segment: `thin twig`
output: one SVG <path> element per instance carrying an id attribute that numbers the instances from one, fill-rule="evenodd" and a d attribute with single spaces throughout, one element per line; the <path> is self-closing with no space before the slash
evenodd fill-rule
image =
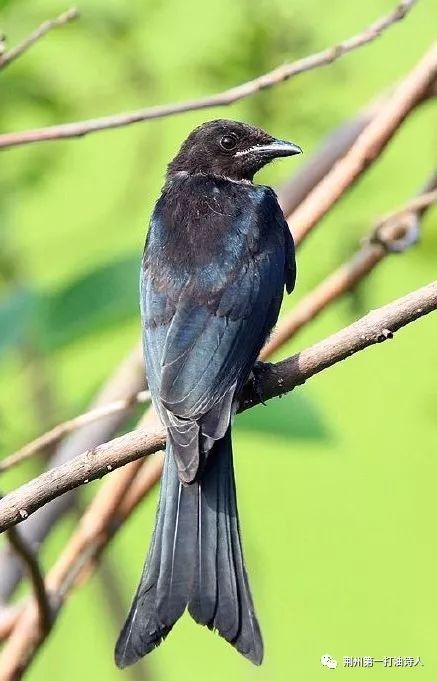
<path id="1" fill-rule="evenodd" d="M 46 447 L 58 441 L 67 434 L 73 431 L 81 428 L 95 421 L 118 412 L 125 411 L 129 409 L 136 404 L 142 404 L 151 400 L 149 391 L 141 391 L 141 392 L 123 399 L 117 400 L 79 415 L 71 419 L 57 425 L 53 428 L 32 441 L 0 462 L 0 473 L 5 471 L 22 462 Z"/>
<path id="2" fill-rule="evenodd" d="M 6 535 L 10 544 L 14 551 L 23 563 L 28 573 L 31 582 L 38 611 L 40 624 L 43 634 L 47 635 L 51 628 L 52 624 L 52 618 L 50 600 L 46 590 L 44 579 L 41 570 L 38 559 L 21 536 L 17 527 L 11 527 L 6 531 Z"/>
<path id="3" fill-rule="evenodd" d="M 364 240 L 360 248 L 348 262 L 342 265 L 299 301 L 288 314 L 284 316 L 260 354 L 260 359 L 265 360 L 297 334 L 300 329 L 311 321 L 332 302 L 353 289 L 390 253 L 398 253 L 406 250 L 417 242 L 419 234 L 419 220 L 423 214 L 437 199 L 437 191 L 426 191 L 434 186 L 437 178 L 433 178 L 426 186 L 425 192 L 414 198 L 400 210 L 378 220 L 370 236 Z"/>
<path id="4" fill-rule="evenodd" d="M 23 41 L 13 48 L 3 53 L 0 57 L 0 70 L 6 67 L 24 53 L 50 31 L 56 28 L 61 27 L 75 19 L 80 15 L 76 8 L 71 8 L 53 19 L 44 22 L 24 39 Z"/>
<path id="5" fill-rule="evenodd" d="M 437 280 L 427 286 L 375 311 L 370 313 L 350 326 L 308 349 L 266 370 L 262 378 L 262 392 L 265 400 L 284 394 L 314 375 L 364 348 L 392 337 L 394 332 L 400 328 L 437 308 Z M 165 444 L 165 432 L 161 427 L 152 432 L 141 429 L 135 430 L 76 457 L 65 464 L 46 472 L 9 494 L 0 501 L 0 531 L 21 522 L 40 507 L 67 491 L 100 477 L 117 468 L 163 448 Z M 245 393 L 241 403 L 243 410 L 260 403 L 260 396 Z"/>
<path id="6" fill-rule="evenodd" d="M 434 45 L 395 90 L 386 103 L 366 127 L 346 155 L 341 159 L 289 217 L 288 221 L 296 242 L 300 243 L 333 206 L 339 199 L 377 158 L 408 115 L 428 94 L 430 87 L 437 78 L 437 45 Z"/>
<path id="7" fill-rule="evenodd" d="M 213 95 L 180 103 L 156 106 L 135 111 L 95 119 L 0 135 L 0 148 L 5 148 L 32 143 L 78 137 L 99 131 L 121 127 L 142 121 L 155 119 L 190 111 L 221 106 L 226 106 L 290 79 L 304 72 L 332 63 L 344 55 L 373 41 L 391 26 L 405 17 L 417 0 L 403 0 L 394 10 L 384 17 L 377 20 L 360 33 L 335 46 L 288 64 L 280 65 L 271 71 L 243 84 Z"/>
<path id="8" fill-rule="evenodd" d="M 401 208 L 382 217 L 378 222 L 378 227 L 379 227 L 386 223 L 397 221 L 409 214 L 414 213 L 421 213 L 437 201 L 437 190 L 433 190 L 425 193 L 421 194 L 410 201 Z"/>

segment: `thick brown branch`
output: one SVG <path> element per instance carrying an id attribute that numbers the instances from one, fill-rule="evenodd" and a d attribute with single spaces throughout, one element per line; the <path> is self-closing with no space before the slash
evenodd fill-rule
<path id="1" fill-rule="evenodd" d="M 437 78 L 437 46 L 433 46 L 400 84 L 363 131 L 346 155 L 341 159 L 289 217 L 289 223 L 296 242 L 300 243 L 340 198 L 377 158 L 408 115 L 421 101 L 427 97 L 431 86 Z"/>
<path id="2" fill-rule="evenodd" d="M 0 57 L 0 70 L 7 66 L 24 53 L 50 31 L 55 28 L 61 27 L 78 17 L 80 12 L 75 8 L 71 8 L 54 19 L 46 21 L 43 23 L 28 36 L 23 41 L 13 48 L 3 53 Z"/>
<path id="3" fill-rule="evenodd" d="M 306 350 L 272 367 L 264 373 L 262 391 L 265 400 L 287 393 L 316 374 L 367 347 L 392 337 L 395 331 L 437 308 L 437 281 L 390 304 L 370 313 L 355 323 Z M 47 472 L 7 495 L 0 503 L 0 532 L 26 518 L 38 508 L 67 491 L 104 475 L 112 470 L 163 448 L 166 435 L 161 427 L 151 432 L 138 429 L 82 454 L 63 465 Z M 241 402 L 241 409 L 247 409 L 259 403 L 259 397 L 246 390 Z"/>
<path id="4" fill-rule="evenodd" d="M 392 25 L 405 17 L 417 0 L 403 0 L 400 4 L 386 16 L 376 21 L 360 33 L 337 45 L 289 64 L 280 65 L 271 71 L 245 83 L 214 95 L 180 103 L 152 107 L 131 112 L 78 122 L 19 132 L 0 135 L 0 148 L 5 148 L 44 141 L 80 137 L 94 132 L 126 126 L 134 123 L 173 115 L 189 111 L 228 105 L 252 95 L 260 91 L 274 86 L 300 74 L 324 65 L 330 64 L 349 52 L 365 45 L 373 41 Z"/>

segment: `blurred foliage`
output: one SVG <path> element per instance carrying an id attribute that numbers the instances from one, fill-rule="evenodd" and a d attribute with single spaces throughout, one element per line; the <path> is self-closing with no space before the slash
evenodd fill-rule
<path id="1" fill-rule="evenodd" d="M 238 25 L 224 50 L 216 55 L 212 54 L 208 60 L 201 67 L 208 80 L 218 88 L 229 87 L 257 76 L 271 70 L 273 66 L 296 59 L 302 54 L 310 53 L 313 46 L 312 33 L 303 16 L 297 17 L 298 11 L 296 6 L 291 8 L 282 2 L 262 0 L 254 3 L 249 0 L 240 0 L 240 11 L 245 17 L 250 17 L 250 21 L 244 21 Z M 270 96 L 269 91 L 260 94 L 250 103 L 252 119 L 259 126 L 274 126 L 277 118 L 283 117 L 283 111 L 278 107 L 276 98 Z M 298 91 L 304 88 L 304 83 L 297 84 Z M 299 109 L 294 113 L 299 116 Z"/>
<path id="2" fill-rule="evenodd" d="M 319 666 L 320 655 L 422 655 L 422 679 L 436 678 L 435 624 L 437 551 L 433 536 L 437 387 L 434 379 L 436 320 L 429 317 L 403 331 L 394 342 L 358 355 L 284 398 L 236 417 L 235 435 L 236 469 L 247 562 L 266 643 L 266 663 L 256 671 L 222 642 L 184 617 L 166 643 L 144 663 L 144 678 L 159 681 L 210 679 L 286 681 L 292 677 L 312 681 L 328 673 Z M 147 220 L 163 182 L 165 167 L 188 131 L 206 119 L 227 116 L 263 125 L 278 136 L 295 140 L 310 156 L 326 134 L 403 76 L 431 43 L 437 18 L 435 2 L 422 0 L 408 18 L 375 43 L 335 63 L 226 108 L 194 112 L 69 141 L 29 146 L 1 153 L 0 178 L 0 455 L 4 455 L 41 431 L 41 410 L 35 408 L 35 369 L 45 373 L 58 420 L 77 414 L 139 337 L 137 277 Z M 92 117 L 170 101 L 181 101 L 225 88 L 351 35 L 393 7 L 394 0 L 369 0 L 365 3 L 273 0 L 202 2 L 198 0 L 90 0 L 80 3 L 81 20 L 52 32 L 0 75 L 0 129 L 10 131 Z M 284 302 L 284 311 L 348 256 L 376 217 L 404 203 L 427 179 L 435 162 L 435 112 L 428 103 L 406 122 L 378 163 L 338 205 L 299 252 L 299 276 L 296 292 Z M 106 595 L 95 578 L 71 600 L 52 637 L 29 674 L 30 679 L 122 678 L 112 663 L 112 647 L 120 623 L 109 617 Z M 412 253 L 388 259 L 356 292 L 335 304 L 280 353 L 283 357 L 352 321 L 355 317 L 435 278 L 437 221 L 435 211 L 426 217 L 422 242 Z M 155 492 L 114 541 L 108 554 L 118 572 L 127 608 L 138 578 L 154 519 Z M 57 0 L 0 0 L 0 28 L 11 47 L 43 21 L 67 9 Z M 299 168 L 300 159 L 287 159 L 264 170 L 258 180 L 274 185 Z M 50 566 L 75 522 L 67 517 L 44 548 L 43 563 Z M 35 472 L 37 461 L 4 477 L 2 487 L 10 488 Z M 385 669 L 373 668 L 371 678 L 386 678 Z"/>
<path id="3" fill-rule="evenodd" d="M 291 438 L 314 439 L 323 439 L 328 437 L 328 428 L 318 407 L 307 395 L 297 392 L 292 392 L 277 399 L 242 413 L 237 420 L 235 428 L 261 434 L 282 437 L 287 441 Z"/>
<path id="4" fill-rule="evenodd" d="M 0 353 L 11 345 L 23 343 L 30 339 L 34 343 L 44 352 L 51 352 L 101 328 L 107 328 L 138 315 L 138 303 L 137 298 L 139 257 L 112 262 L 95 269 L 60 289 L 49 293 L 39 293 L 34 290 L 17 287 L 0 304 L 0 328 L 4 328 L 6 332 L 0 340 Z"/>

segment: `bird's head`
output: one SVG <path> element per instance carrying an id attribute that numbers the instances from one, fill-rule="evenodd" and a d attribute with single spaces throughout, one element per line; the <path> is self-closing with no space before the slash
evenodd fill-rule
<path id="1" fill-rule="evenodd" d="M 231 179 L 252 181 L 254 175 L 264 166 L 276 158 L 295 155 L 302 152 L 301 148 L 294 143 L 275 138 L 262 130 L 244 123 L 222 119 L 205 123 L 193 130 L 182 145 L 177 155 L 168 166 L 168 177 L 181 172 L 192 174 L 200 173 L 217 175 Z"/>

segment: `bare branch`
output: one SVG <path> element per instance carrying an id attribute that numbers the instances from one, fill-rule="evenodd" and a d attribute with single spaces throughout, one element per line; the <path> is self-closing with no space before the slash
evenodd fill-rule
<path id="1" fill-rule="evenodd" d="M 10 64 L 24 53 L 50 31 L 56 28 L 61 27 L 75 19 L 80 15 L 76 8 L 71 8 L 54 19 L 44 22 L 20 43 L 16 46 L 0 55 L 0 70 L 4 68 Z"/>
<path id="2" fill-rule="evenodd" d="M 263 90 L 274 86 L 307 71 L 332 63 L 346 54 L 373 41 L 391 26 L 405 17 L 417 0 L 402 0 L 398 6 L 386 16 L 377 20 L 360 33 L 337 45 L 289 64 L 280 65 L 271 71 L 245 83 L 214 95 L 184 102 L 157 106 L 126 113 L 38 129 L 0 135 L 0 148 L 4 148 L 45 141 L 80 137 L 94 132 L 122 127 L 143 121 L 155 119 L 190 111 L 229 105 Z"/>
<path id="3" fill-rule="evenodd" d="M 342 265 L 299 301 L 289 313 L 285 315 L 260 353 L 260 359 L 265 360 L 297 334 L 299 330 L 315 318 L 320 312 L 345 293 L 351 290 L 371 272 L 374 268 L 384 257 L 386 252 L 381 245 L 371 244 L 366 244 L 352 257 L 350 261 Z"/>
<path id="4" fill-rule="evenodd" d="M 363 131 L 349 151 L 333 168 L 289 217 L 288 221 L 296 242 L 300 243 L 327 212 L 362 174 L 379 156 L 388 142 L 408 115 L 427 95 L 431 86 L 437 78 L 437 45 L 434 45 L 395 90 L 386 103 Z"/>
<path id="5" fill-rule="evenodd" d="M 58 447 L 50 462 L 51 467 L 58 466 L 68 461 L 82 451 L 92 448 L 109 439 L 114 435 L 130 414 L 129 410 L 125 412 L 117 412 L 89 424 L 81 429 L 68 435 Z M 93 401 L 92 406 L 97 408 L 113 401 L 136 395 L 144 386 L 144 366 L 140 344 L 129 353 L 102 387 Z M 18 528 L 24 539 L 31 549 L 36 553 L 57 519 L 71 508 L 75 497 L 76 490 L 59 497 L 42 508 Z M 22 576 L 21 563 L 3 546 L 0 551 L 0 602 L 6 602 Z M 2 610 L 0 610 L 0 620 L 2 615 Z"/>
<path id="6" fill-rule="evenodd" d="M 56 605 L 56 615 L 75 585 L 89 576 L 100 554 L 142 497 L 135 496 L 135 484 L 133 494 L 129 491 L 121 505 L 116 505 L 116 515 L 105 513 L 104 504 L 98 502 L 103 502 L 103 488 L 99 492 L 82 518 L 76 530 L 48 575 L 46 583 Z M 0 664 L 2 681 L 19 678 L 30 663 L 39 647 L 45 641 L 45 634 L 38 628 L 37 614 L 31 602 L 21 609 L 15 617 L 13 632 L 5 646 Z M 137 479 L 148 483 L 150 489 L 160 477 L 162 468 L 162 457 L 156 455 L 149 458 L 142 464 L 140 474 Z M 141 462 L 136 462 L 115 473 L 112 477 L 125 473 L 127 469 Z M 106 511 L 111 507 L 107 504 Z"/>
<path id="7" fill-rule="evenodd" d="M 426 187 L 425 192 L 414 198 L 400 210 L 378 220 L 371 235 L 364 241 L 361 247 L 348 262 L 342 265 L 296 304 L 289 314 L 284 316 L 260 354 L 260 359 L 265 360 L 297 334 L 299 330 L 313 319 L 332 302 L 353 289 L 390 253 L 398 253 L 407 249 L 416 243 L 419 235 L 419 220 L 427 209 L 437 200 L 437 191 L 426 191 L 434 186 L 437 178 L 433 178 Z"/>
<path id="8" fill-rule="evenodd" d="M 288 392 L 316 374 L 367 347 L 392 337 L 395 331 L 437 308 L 437 281 L 366 315 L 355 323 L 306 350 L 273 366 L 263 374 L 263 395 L 266 400 Z M 0 501 L 0 532 L 20 522 L 40 507 L 67 491 L 100 477 L 117 468 L 163 448 L 165 444 L 165 432 L 161 427 L 149 432 L 141 428 L 81 454 L 65 464 L 46 472 L 9 494 Z M 259 396 L 252 394 L 248 387 L 241 401 L 241 408 L 246 409 L 259 403 Z"/>
<path id="9" fill-rule="evenodd" d="M 0 642 L 8 638 L 15 626 L 23 610 L 23 607 L 19 605 L 11 605 L 2 607 L 0 613 Z"/>
<path id="10" fill-rule="evenodd" d="M 58 441 L 67 434 L 73 431 L 81 428 L 95 421 L 118 412 L 126 411 L 136 404 L 142 404 L 150 401 L 150 395 L 149 391 L 141 391 L 124 399 L 120 399 L 93 409 L 69 420 L 57 425 L 53 428 L 32 441 L 0 462 L 0 473 L 5 471 L 22 462 L 47 446 Z"/>
<path id="11" fill-rule="evenodd" d="M 389 224 L 395 222 L 402 222 L 402 218 L 411 213 L 417 214 L 421 214 L 432 205 L 437 202 L 437 188 L 419 195 L 410 201 L 400 209 L 384 216 L 378 221 L 378 228 L 382 227 L 385 224 Z"/>
<path id="12" fill-rule="evenodd" d="M 46 589 L 44 579 L 37 558 L 20 535 L 16 527 L 10 527 L 6 532 L 9 542 L 15 552 L 23 563 L 29 575 L 33 590 L 38 612 L 40 626 L 43 634 L 47 635 L 51 628 L 52 624 L 52 618 L 50 602 Z"/>

